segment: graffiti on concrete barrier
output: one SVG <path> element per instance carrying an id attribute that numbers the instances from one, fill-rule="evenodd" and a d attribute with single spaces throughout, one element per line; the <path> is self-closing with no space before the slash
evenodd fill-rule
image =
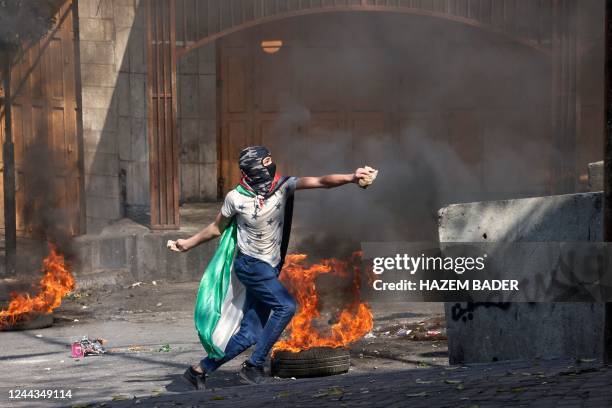
<path id="1" fill-rule="evenodd" d="M 504 311 L 509 309 L 511 304 L 510 302 L 468 302 L 464 308 L 459 302 L 452 306 L 451 311 L 451 316 L 453 321 L 457 321 L 461 320 L 466 323 L 469 320 L 473 320 L 474 316 L 474 312 L 479 308 L 483 307 L 488 308 L 494 307 Z"/>

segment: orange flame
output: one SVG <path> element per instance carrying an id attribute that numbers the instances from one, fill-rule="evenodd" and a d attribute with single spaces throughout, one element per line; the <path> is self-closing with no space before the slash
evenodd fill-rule
<path id="1" fill-rule="evenodd" d="M 41 291 L 33 298 L 27 293 L 11 293 L 11 301 L 7 309 L 0 310 L 0 328 L 14 325 L 23 319 L 27 319 L 32 314 L 46 314 L 50 313 L 55 309 L 60 306 L 62 298 L 67 294 L 74 289 L 75 280 L 65 264 L 64 256 L 57 252 L 56 248 L 49 243 L 50 253 L 43 261 L 43 266 L 42 271 L 45 273 L 40 282 Z"/>
<path id="2" fill-rule="evenodd" d="M 372 329 L 373 321 L 370 307 L 359 299 L 360 279 L 360 268 L 361 252 L 355 252 L 350 260 L 326 259 L 309 266 L 303 265 L 308 255 L 302 254 L 295 254 L 287 255 L 285 265 L 282 271 L 281 280 L 288 285 L 289 289 L 298 302 L 298 311 L 288 326 L 290 337 L 285 340 L 278 341 L 273 348 L 273 353 L 280 350 L 286 350 L 296 352 L 316 347 L 342 347 L 361 338 Z M 313 326 L 313 320 L 321 316 L 318 307 L 319 299 L 315 283 L 316 278 L 322 274 L 331 274 L 347 279 L 352 271 L 352 279 L 353 301 L 349 306 L 342 310 L 328 333 L 322 333 Z"/>

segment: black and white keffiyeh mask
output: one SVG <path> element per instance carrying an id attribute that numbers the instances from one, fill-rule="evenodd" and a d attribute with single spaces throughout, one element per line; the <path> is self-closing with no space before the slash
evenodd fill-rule
<path id="1" fill-rule="evenodd" d="M 240 169 L 243 174 L 243 180 L 257 195 L 266 197 L 272 186 L 276 172 L 276 165 L 272 162 L 266 166 L 263 163 L 264 159 L 271 156 L 270 150 L 263 146 L 251 146 L 241 150 L 239 157 L 239 165 Z"/>

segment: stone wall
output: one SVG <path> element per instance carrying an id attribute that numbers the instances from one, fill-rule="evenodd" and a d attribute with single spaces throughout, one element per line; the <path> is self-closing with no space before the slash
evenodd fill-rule
<path id="1" fill-rule="evenodd" d="M 214 43 L 196 49 L 178 60 L 178 76 L 177 80 L 178 102 L 178 125 L 180 141 L 180 203 L 194 201 L 214 201 L 217 197 L 217 136 L 216 105 L 217 101 L 216 86 L 217 81 L 216 70 L 216 48 Z"/>
<path id="2" fill-rule="evenodd" d="M 144 212 L 149 205 L 149 184 L 146 124 L 146 76 L 144 4 L 138 0 L 78 0 L 81 75 L 82 81 L 83 136 L 85 151 L 85 183 L 87 226 L 87 233 L 97 233 L 107 224 L 132 212 Z"/>

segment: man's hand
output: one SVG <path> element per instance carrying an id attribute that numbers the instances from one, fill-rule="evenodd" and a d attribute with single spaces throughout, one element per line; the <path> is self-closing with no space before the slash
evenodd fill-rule
<path id="1" fill-rule="evenodd" d="M 167 245 L 168 248 L 173 251 L 178 252 L 184 252 L 188 251 L 191 247 L 188 240 L 186 239 L 177 239 L 176 241 L 168 240 Z"/>
<path id="2" fill-rule="evenodd" d="M 175 241 L 169 240 L 167 243 L 167 247 L 171 250 L 177 252 L 185 252 L 197 246 L 202 243 L 210 240 L 219 237 L 227 227 L 232 219 L 224 217 L 221 213 L 218 213 L 214 221 L 199 232 L 187 239 L 178 239 Z"/>
<path id="3" fill-rule="evenodd" d="M 368 166 L 364 168 L 360 168 L 356 170 L 355 175 L 357 182 L 361 188 L 366 188 L 373 183 L 377 176 L 378 171 Z"/>
<path id="4" fill-rule="evenodd" d="M 364 180 L 368 178 L 369 174 L 368 170 L 365 168 L 357 168 L 353 174 L 352 183 L 359 183 L 360 180 Z"/>

